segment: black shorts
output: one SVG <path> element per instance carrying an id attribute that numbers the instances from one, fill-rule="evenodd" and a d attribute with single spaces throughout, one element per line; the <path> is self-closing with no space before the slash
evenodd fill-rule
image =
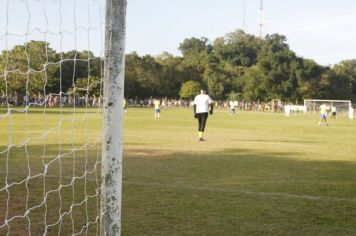
<path id="1" fill-rule="evenodd" d="M 204 132 L 206 123 L 208 116 L 208 112 L 204 113 L 196 113 L 198 121 L 198 131 L 200 131 Z"/>

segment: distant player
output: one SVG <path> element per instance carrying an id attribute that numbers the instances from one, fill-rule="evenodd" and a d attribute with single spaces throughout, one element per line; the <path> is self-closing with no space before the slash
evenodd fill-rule
<path id="1" fill-rule="evenodd" d="M 323 123 L 321 122 L 324 121 L 327 126 L 329 125 L 326 118 L 327 118 L 327 114 L 328 108 L 324 102 L 319 108 L 320 112 L 320 118 L 321 116 L 319 123 L 318 122 L 319 126 Z"/>
<path id="2" fill-rule="evenodd" d="M 290 116 L 291 108 L 292 107 L 288 104 L 289 105 L 285 105 L 284 108 L 285 113 L 284 113 L 288 118 Z"/>
<path id="3" fill-rule="evenodd" d="M 234 101 L 230 100 L 232 101 L 229 101 L 230 112 L 230 116 L 231 115 L 235 114 L 235 105 Z"/>
<path id="4" fill-rule="evenodd" d="M 126 114 L 127 112 L 126 107 L 127 109 L 127 103 L 125 98 L 124 97 L 123 104 L 123 109 Z"/>
<path id="5" fill-rule="evenodd" d="M 331 109 L 332 114 L 330 119 L 336 119 L 336 107 L 334 106 L 332 106 Z"/>
<path id="6" fill-rule="evenodd" d="M 159 119 L 160 117 L 160 100 L 156 99 L 154 102 L 154 113 L 155 119 Z"/>
<path id="7" fill-rule="evenodd" d="M 349 112 L 348 115 L 350 120 L 353 120 L 354 116 L 354 109 L 351 105 L 349 108 Z"/>
<path id="8" fill-rule="evenodd" d="M 205 91 L 203 90 L 202 89 L 200 94 L 196 96 L 193 102 L 194 113 L 194 117 L 198 120 L 198 141 L 206 141 L 203 139 L 203 135 L 205 128 L 206 122 L 208 117 L 209 109 L 209 105 L 210 107 L 210 113 L 212 116 L 213 112 L 213 106 L 214 108 L 213 101 L 209 95 L 205 94 Z"/>

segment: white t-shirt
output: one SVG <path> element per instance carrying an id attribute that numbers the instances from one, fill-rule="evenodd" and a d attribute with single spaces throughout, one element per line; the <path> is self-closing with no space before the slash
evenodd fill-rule
<path id="1" fill-rule="evenodd" d="M 319 109 L 320 109 L 320 114 L 322 115 L 326 115 L 327 113 L 327 111 L 328 107 L 324 104 L 322 105 L 321 105 Z"/>
<path id="2" fill-rule="evenodd" d="M 232 101 L 230 101 L 229 104 L 231 109 L 234 109 L 235 107 L 235 103 Z"/>
<path id="3" fill-rule="evenodd" d="M 349 119 L 353 120 L 354 116 L 354 108 L 350 107 L 349 108 Z"/>
<path id="4" fill-rule="evenodd" d="M 209 105 L 214 101 L 208 95 L 204 94 L 200 94 L 195 97 L 193 104 L 196 105 L 196 113 L 205 113 L 209 111 Z"/>

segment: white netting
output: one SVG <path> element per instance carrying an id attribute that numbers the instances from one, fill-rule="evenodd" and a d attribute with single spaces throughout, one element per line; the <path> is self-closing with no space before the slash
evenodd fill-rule
<path id="1" fill-rule="evenodd" d="M 307 111 L 316 112 L 320 111 L 319 110 L 319 107 L 323 104 L 327 105 L 329 108 L 330 111 L 332 107 L 336 107 L 335 108 L 338 113 L 348 113 L 351 106 L 351 101 L 349 100 L 334 100 L 314 99 L 307 99 L 305 100 L 304 101 L 304 105 L 307 109 Z"/>
<path id="2" fill-rule="evenodd" d="M 100 191 L 102 104 L 102 65 L 104 17 L 103 13 L 104 0 L 0 0 L 0 175 L 0 235 L 77 235 L 82 234 L 99 235 Z"/>

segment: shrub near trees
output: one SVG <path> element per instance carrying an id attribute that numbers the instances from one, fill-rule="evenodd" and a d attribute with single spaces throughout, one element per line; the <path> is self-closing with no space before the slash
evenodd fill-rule
<path id="1" fill-rule="evenodd" d="M 322 66 L 310 59 L 299 57 L 290 49 L 285 36 L 277 34 L 268 35 L 262 39 L 238 30 L 210 42 L 207 38 L 194 38 L 186 39 L 178 46 L 183 56 L 174 56 L 166 52 L 154 57 L 150 55 L 140 56 L 134 52 L 126 54 L 125 81 L 125 97 L 132 98 L 167 97 L 173 98 L 190 97 L 199 85 L 208 89 L 210 95 L 215 99 L 224 99 L 232 97 L 249 101 L 268 101 L 272 99 L 279 99 L 292 102 L 301 101 L 307 98 L 350 99 L 356 103 L 356 59 L 343 61 L 333 66 Z M 40 41 L 32 41 L 24 45 L 17 45 L 12 50 L 0 52 L 0 90 L 5 91 L 7 81 L 7 94 L 23 94 L 27 91 L 31 93 L 44 92 L 58 92 L 61 85 L 62 92 L 73 91 L 74 85 L 84 86 L 87 82 L 96 84 L 89 89 L 94 94 L 99 94 L 101 81 L 96 82 L 102 75 L 103 60 L 94 56 L 92 52 L 84 51 L 72 51 L 64 53 L 59 53 L 52 49 L 48 43 Z"/>

